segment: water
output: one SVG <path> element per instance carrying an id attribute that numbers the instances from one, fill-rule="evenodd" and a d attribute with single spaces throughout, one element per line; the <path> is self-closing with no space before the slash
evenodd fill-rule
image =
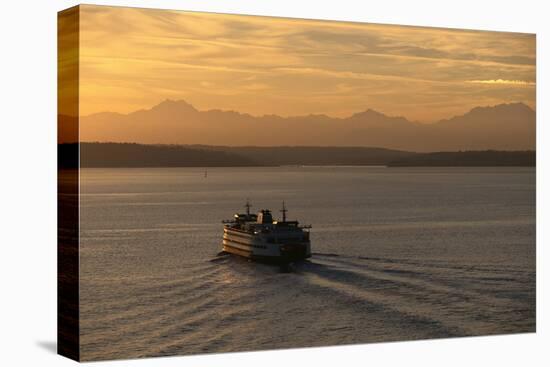
<path id="1" fill-rule="evenodd" d="M 280 167 L 272 168 L 209 168 L 205 179 L 204 169 L 190 168 L 118 169 L 86 169 L 81 171 L 81 350 L 83 360 L 124 358 L 284 348 L 524 332 L 535 332 L 535 170 L 531 168 L 394 168 L 372 167 Z M 278 209 L 285 199 L 290 217 L 314 226 L 311 233 L 313 257 L 285 272 L 279 268 L 228 256 L 216 257 L 221 248 L 222 220 L 230 218 L 235 211 L 243 211 L 247 197 L 256 208 Z"/>

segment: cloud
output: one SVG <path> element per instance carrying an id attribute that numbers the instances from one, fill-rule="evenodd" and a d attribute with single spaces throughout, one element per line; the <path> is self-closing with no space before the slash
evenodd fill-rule
<path id="1" fill-rule="evenodd" d="M 535 82 L 520 80 L 513 80 L 495 79 L 492 79 L 488 80 L 470 80 L 466 82 L 468 83 L 479 84 L 492 84 L 497 85 L 528 86 L 535 86 L 536 84 Z"/>
<path id="2" fill-rule="evenodd" d="M 168 98 L 184 98 L 200 109 L 229 109 L 259 115 L 266 114 L 293 115 L 315 113 L 344 116 L 355 111 L 372 108 L 421 120 L 434 120 L 473 106 L 509 102 L 511 98 L 535 105 L 535 88 L 524 88 L 535 85 L 535 36 L 525 34 L 309 20 L 83 5 L 81 16 L 81 41 L 80 60 L 82 101 L 80 107 L 83 114 L 105 111 L 129 112 L 140 106 L 146 108 Z"/>
<path id="3" fill-rule="evenodd" d="M 253 91 L 259 91 L 267 89 L 270 87 L 268 84 L 262 83 L 251 83 L 253 84 L 248 84 L 243 86 L 242 88 L 246 90 Z"/>

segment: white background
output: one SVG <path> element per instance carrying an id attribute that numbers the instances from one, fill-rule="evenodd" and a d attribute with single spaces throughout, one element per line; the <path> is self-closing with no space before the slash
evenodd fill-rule
<path id="1" fill-rule="evenodd" d="M 0 200 L 0 366 L 70 365 L 75 363 L 55 354 L 56 327 L 56 11 L 78 4 L 74 1 L 52 0 L 34 1 L 16 0 L 2 3 L 0 27 L 0 87 L 2 92 L 0 122 Z M 549 152 L 543 141 L 548 141 L 550 47 L 549 18 L 544 1 L 517 0 L 513 1 L 458 1 L 390 0 L 380 1 L 340 0 L 326 1 L 283 0 L 121 1 L 90 1 L 90 3 L 310 18 L 537 33 L 537 265 L 537 334 L 469 338 L 264 352 L 239 353 L 110 362 L 103 362 L 98 365 L 135 366 L 287 366 L 315 364 L 319 366 L 358 365 L 457 366 L 483 365 L 508 366 L 549 366 L 549 333 L 548 270 L 545 266 L 550 266 L 547 252 L 549 208 Z"/>

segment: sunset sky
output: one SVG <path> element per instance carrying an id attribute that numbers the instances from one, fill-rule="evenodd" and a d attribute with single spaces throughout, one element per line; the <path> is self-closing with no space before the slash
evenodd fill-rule
<path id="1" fill-rule="evenodd" d="M 324 114 L 341 117 L 371 108 L 389 115 L 400 115 L 414 121 L 429 122 L 463 113 L 476 106 L 493 105 L 506 102 L 523 102 L 535 109 L 535 36 L 530 34 L 456 30 L 278 18 L 229 15 L 81 5 L 80 26 L 80 114 L 85 115 L 106 111 L 125 113 L 151 107 L 166 99 L 185 100 L 201 110 L 212 109 L 234 110 L 255 115 L 276 114 L 284 116 L 310 114 Z"/>

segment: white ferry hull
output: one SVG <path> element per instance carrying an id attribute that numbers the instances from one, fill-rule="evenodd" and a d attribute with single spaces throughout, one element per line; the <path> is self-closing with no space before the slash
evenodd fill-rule
<path id="1" fill-rule="evenodd" d="M 302 260 L 311 257 L 311 252 L 309 240 L 279 237 L 274 241 L 265 236 L 259 235 L 253 235 L 244 231 L 228 228 L 224 228 L 223 243 L 223 251 L 236 255 L 260 261 L 271 262 L 289 262 Z"/>

